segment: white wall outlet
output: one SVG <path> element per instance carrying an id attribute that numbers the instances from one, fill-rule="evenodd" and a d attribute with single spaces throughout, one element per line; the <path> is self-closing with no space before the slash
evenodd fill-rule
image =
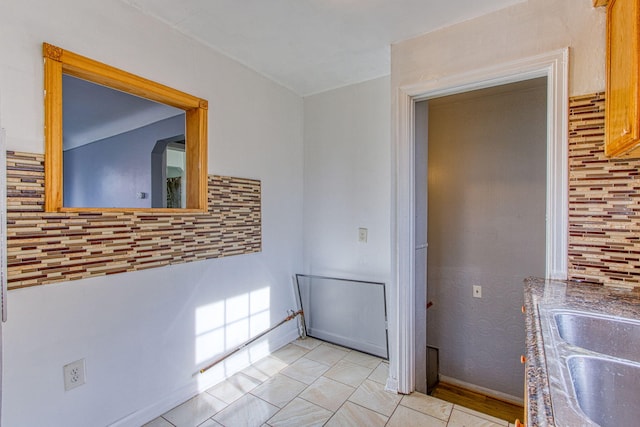
<path id="1" fill-rule="evenodd" d="M 70 390 L 84 384 L 85 382 L 85 359 L 81 359 L 66 365 L 63 367 L 64 381 L 65 391 Z"/>
<path id="2" fill-rule="evenodd" d="M 473 297 L 478 298 L 482 298 L 482 287 L 479 285 L 474 285 L 473 288 Z"/>
<path id="3" fill-rule="evenodd" d="M 358 241 L 362 243 L 366 243 L 367 242 L 368 234 L 368 229 L 366 228 L 359 228 L 358 231 Z"/>

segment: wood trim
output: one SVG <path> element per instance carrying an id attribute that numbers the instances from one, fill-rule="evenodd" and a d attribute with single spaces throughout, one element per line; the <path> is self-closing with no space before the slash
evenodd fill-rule
<path id="1" fill-rule="evenodd" d="M 153 81 L 80 55 L 49 44 L 43 43 L 44 55 L 53 55 L 58 57 L 63 66 L 63 73 L 126 92 L 135 95 L 185 110 L 200 107 L 201 103 L 207 101 Z"/>
<path id="2" fill-rule="evenodd" d="M 187 209 L 167 209 L 157 208 L 141 209 L 117 208 L 116 211 L 171 212 L 180 213 L 207 212 L 208 138 L 207 132 L 208 122 L 208 101 L 116 68 L 43 42 L 45 99 L 45 212 L 58 212 L 110 211 L 106 208 L 75 208 L 63 206 L 63 169 L 62 155 L 63 139 L 62 118 L 63 110 L 62 75 L 66 74 L 187 111 L 185 125 L 187 168 Z"/>
<path id="3" fill-rule="evenodd" d="M 609 1 L 610 0 L 593 0 L 593 7 L 600 7 L 607 6 Z"/>
<path id="4" fill-rule="evenodd" d="M 45 137 L 45 211 L 55 211 L 62 206 L 62 179 L 63 175 L 62 164 L 62 64 L 46 56 L 52 51 L 45 46 L 44 75 Z"/>
<path id="5" fill-rule="evenodd" d="M 197 209 L 202 206 L 206 206 L 207 202 L 207 158 L 207 110 L 204 108 L 194 108 L 186 112 L 186 132 L 189 148 L 186 153 L 187 171 L 187 208 Z"/>
<path id="6" fill-rule="evenodd" d="M 57 61 L 61 61 L 62 54 L 64 50 L 56 46 L 48 44 L 49 43 L 43 43 L 43 57 L 51 59 Z"/>

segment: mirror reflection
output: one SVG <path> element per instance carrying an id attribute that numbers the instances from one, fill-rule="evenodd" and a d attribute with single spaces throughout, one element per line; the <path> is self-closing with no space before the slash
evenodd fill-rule
<path id="1" fill-rule="evenodd" d="M 185 111 L 71 76 L 63 74 L 63 207 L 148 208 L 185 208 L 186 202 Z"/>
<path id="2" fill-rule="evenodd" d="M 185 143 L 183 135 L 166 139 L 157 142 L 152 152 L 151 167 L 151 175 L 152 185 L 151 202 L 153 208 L 180 208 L 186 206 L 186 162 Z"/>

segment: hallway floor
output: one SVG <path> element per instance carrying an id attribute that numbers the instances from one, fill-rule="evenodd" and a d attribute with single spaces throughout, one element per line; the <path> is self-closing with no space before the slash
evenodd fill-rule
<path id="1" fill-rule="evenodd" d="M 419 393 L 404 396 L 383 391 L 388 374 L 388 363 L 382 359 L 310 338 L 297 340 L 150 422 L 144 427 L 184 427 L 289 426 L 293 427 L 318 426 L 459 427 L 508 427 L 514 424 L 473 410 Z"/>
<path id="2" fill-rule="evenodd" d="M 502 419 L 511 420 L 522 419 L 524 414 L 524 409 L 522 405 L 517 405 L 453 385 L 440 382 L 435 387 L 431 394 L 433 397 L 466 407 Z"/>

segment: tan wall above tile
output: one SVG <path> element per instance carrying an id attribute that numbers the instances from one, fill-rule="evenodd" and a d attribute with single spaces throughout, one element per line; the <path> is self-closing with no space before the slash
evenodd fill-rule
<path id="1" fill-rule="evenodd" d="M 604 154 L 604 93 L 574 97 L 570 98 L 569 135 L 569 278 L 616 285 L 640 286 L 640 159 L 608 159 Z"/>
<path id="2" fill-rule="evenodd" d="M 84 278 L 139 270 L 181 263 L 261 251 L 261 181 L 230 177 L 208 176 L 208 214 L 154 214 L 136 212 L 80 213 L 44 213 L 44 156 L 40 154 L 7 152 L 7 204 L 8 288 L 13 289 Z"/>

